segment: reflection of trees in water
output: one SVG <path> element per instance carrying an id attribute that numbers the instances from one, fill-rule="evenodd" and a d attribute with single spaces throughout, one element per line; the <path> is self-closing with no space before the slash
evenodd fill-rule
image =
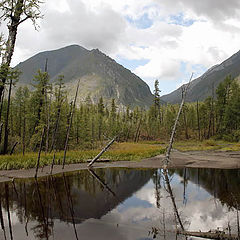
<path id="1" fill-rule="evenodd" d="M 48 180 L 47 185 L 48 195 L 45 200 L 46 201 L 46 205 L 45 206 L 43 205 L 42 196 L 40 191 L 39 184 L 37 180 L 35 180 L 36 189 L 38 197 L 39 202 L 38 203 L 41 209 L 41 215 L 39 215 L 38 223 L 37 225 L 33 227 L 34 234 L 37 238 L 41 239 L 45 238 L 48 239 L 51 234 L 51 227 L 53 227 L 53 223 L 52 219 L 50 220 L 48 219 L 52 217 L 50 215 L 49 217 L 50 211 L 51 192 L 50 189 L 50 183 Z"/>
<path id="2" fill-rule="evenodd" d="M 222 204 L 222 205 L 226 204 L 230 208 L 234 207 L 236 210 L 240 204 L 240 194 L 239 190 L 240 182 L 240 170 L 236 169 L 232 170 L 214 169 L 193 169 L 187 168 L 186 171 L 187 176 L 187 180 L 189 180 L 194 183 L 202 187 L 212 195 L 216 198 L 218 198 Z M 179 169 L 175 172 L 184 178 L 184 173 L 183 169 Z"/>
<path id="3" fill-rule="evenodd" d="M 58 219 L 61 221 L 72 223 L 76 239 L 78 239 L 77 233 L 75 225 L 89 218 L 99 218 L 115 207 L 121 202 L 138 190 L 151 178 L 154 170 L 103 169 L 99 169 L 95 171 L 100 180 L 107 184 L 109 190 L 87 171 L 80 171 L 74 175 L 70 174 L 66 174 L 61 177 L 55 177 L 51 176 L 37 181 L 29 180 L 18 180 L 14 184 L 10 183 L 6 184 L 8 191 L 8 195 L 6 195 L 4 184 L 0 184 L 1 198 L 1 206 L 6 213 L 9 205 L 10 211 L 14 211 L 18 218 L 19 222 L 25 226 L 26 235 L 28 236 L 29 227 L 29 223 L 33 224 L 38 223 L 29 230 L 33 230 L 34 236 L 38 239 L 48 239 L 53 233 L 54 219 Z M 117 195 L 115 198 L 109 189 Z M 2 228 L 4 228 L 4 221 L 1 221 Z M 8 200 L 5 200 L 6 196 Z M 0 217 L 1 219 L 1 210 Z"/>
<path id="4" fill-rule="evenodd" d="M 164 188 L 171 200 L 172 208 L 173 209 L 172 214 L 168 212 L 168 218 L 175 216 L 175 232 L 172 226 L 174 225 L 168 225 L 170 220 L 166 220 L 165 210 L 164 206 L 161 206 L 161 212 L 159 213 L 159 217 L 161 225 L 158 227 L 153 227 L 151 232 L 153 236 L 158 235 L 164 239 L 172 239 L 173 236 L 166 238 L 166 232 L 171 232 L 176 234 L 176 240 L 178 235 L 202 237 L 209 239 L 240 239 L 239 203 L 240 197 L 239 188 L 240 178 L 239 180 L 240 171 L 238 170 L 205 169 L 191 169 L 183 168 L 185 169 L 170 170 L 164 169 L 161 171 L 156 171 L 153 176 L 157 206 L 159 209 L 158 200 L 161 194 L 165 195 L 160 190 L 162 185 L 157 183 L 161 182 L 161 173 L 162 175 Z M 226 232 L 217 229 L 210 232 L 203 232 L 199 231 L 191 232 L 185 230 L 185 222 L 179 212 L 171 184 L 171 176 L 175 173 L 182 177 L 181 183 L 183 184 L 183 204 L 186 204 L 187 197 L 186 192 L 187 186 L 190 181 L 197 184 L 202 187 L 216 198 L 218 198 L 222 205 L 227 205 L 230 211 L 232 207 L 236 214 L 227 225 L 222 227 L 226 228 Z M 233 233 L 230 232 L 234 229 Z"/>
<path id="5" fill-rule="evenodd" d="M 152 179 L 154 184 L 155 190 L 156 206 L 158 208 L 160 208 L 161 191 L 161 173 L 159 169 L 155 170 L 155 171 L 152 177 Z"/>
<path id="6" fill-rule="evenodd" d="M 157 227 L 153 227 L 149 233 L 151 234 L 153 238 L 159 237 L 162 239 L 178 239 L 177 229 L 182 229 L 180 230 L 185 231 L 184 223 L 187 223 L 183 221 L 178 209 L 175 199 L 171 184 L 172 177 L 174 174 L 174 170 L 161 169 L 163 170 L 156 170 L 152 178 L 154 183 L 155 191 L 156 205 L 159 210 L 159 223 L 160 223 Z M 160 199 L 162 198 L 169 199 L 171 208 L 169 208 L 169 205 L 165 206 L 164 204 L 160 204 Z"/>

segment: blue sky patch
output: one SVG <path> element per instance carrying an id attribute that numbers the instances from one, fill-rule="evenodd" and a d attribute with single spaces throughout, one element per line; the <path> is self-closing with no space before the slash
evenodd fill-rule
<path id="1" fill-rule="evenodd" d="M 116 60 L 119 64 L 123 65 L 126 68 L 132 71 L 136 69 L 137 67 L 142 66 L 146 64 L 151 60 L 147 59 L 133 60 L 131 60 L 119 57 L 118 56 Z"/>
<path id="2" fill-rule="evenodd" d="M 168 23 L 178 25 L 185 26 L 187 27 L 192 25 L 193 23 L 197 21 L 198 20 L 190 19 L 186 19 L 184 18 L 184 14 L 182 13 L 177 14 L 179 15 L 171 15 L 170 18 L 170 22 Z"/>
<path id="3" fill-rule="evenodd" d="M 196 79 L 207 71 L 207 69 L 204 65 L 198 64 L 191 65 L 189 64 L 191 63 L 183 62 L 183 60 L 180 64 L 180 68 L 179 73 L 180 71 L 179 77 L 176 77 L 176 80 L 170 80 L 161 78 L 157 78 L 159 81 L 159 87 L 161 91 L 161 96 L 166 94 L 170 93 L 180 87 L 181 83 L 186 82 L 184 83 L 188 82 L 191 76 L 192 72 L 194 73 L 193 78 L 192 80 Z M 155 79 L 151 78 L 146 78 L 142 80 L 144 80 L 148 83 L 152 92 L 153 92 L 154 88 L 154 81 L 156 78 Z M 190 65 L 191 66 L 191 69 L 187 66 Z"/>
<path id="4" fill-rule="evenodd" d="M 150 28 L 153 24 L 153 22 L 149 17 L 147 13 L 143 14 L 140 18 L 134 19 L 129 16 L 126 16 L 125 19 L 131 24 L 135 26 L 139 29 L 145 29 Z"/>

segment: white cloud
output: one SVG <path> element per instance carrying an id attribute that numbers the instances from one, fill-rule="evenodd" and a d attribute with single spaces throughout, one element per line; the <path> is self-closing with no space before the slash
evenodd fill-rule
<path id="1" fill-rule="evenodd" d="M 89 49 L 98 48 L 115 59 L 119 56 L 126 59 L 149 59 L 148 63 L 135 69 L 135 73 L 144 79 L 148 79 L 152 88 L 156 77 L 160 82 L 175 81 L 177 86 L 183 81 L 187 71 L 191 71 L 195 65 L 202 65 L 206 68 L 221 62 L 240 49 L 239 39 L 240 35 L 240 2 L 236 0 L 227 1 L 223 0 L 202 1 L 182 0 L 178 1 L 172 0 L 162 1 L 148 0 L 78 0 L 51 0 L 42 5 L 43 19 L 39 21 L 40 28 L 37 33 L 30 22 L 24 23 L 19 29 L 16 48 L 13 60 L 13 65 L 41 51 L 58 48 L 72 44 L 78 44 Z M 152 22 L 151 28 L 141 29 L 127 21 L 128 16 L 134 21 L 141 18 L 145 13 Z M 189 26 L 182 26 L 181 21 L 186 22 L 190 21 Z M 182 67 L 183 62 L 186 66 L 184 74 Z M 176 16 L 173 22 L 172 16 Z M 169 91 L 174 89 L 165 89 Z"/>

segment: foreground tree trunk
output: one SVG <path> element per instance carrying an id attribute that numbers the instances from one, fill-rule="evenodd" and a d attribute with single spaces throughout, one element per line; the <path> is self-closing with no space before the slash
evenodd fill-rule
<path id="1" fill-rule="evenodd" d="M 166 169 L 169 163 L 170 159 L 170 154 L 172 149 L 174 138 L 176 131 L 177 126 L 180 116 L 181 113 L 185 102 L 187 91 L 188 89 L 193 76 L 193 72 L 188 83 L 183 90 L 182 101 L 176 118 L 175 121 L 171 134 L 168 148 L 166 154 L 166 156 L 164 160 L 164 169 Z"/>
<path id="2" fill-rule="evenodd" d="M 9 92 L 8 99 L 7 110 L 5 123 L 4 136 L 3 150 L 3 154 L 6 154 L 7 153 L 8 145 L 8 136 L 9 132 L 8 125 L 9 114 L 10 106 L 11 95 L 12 83 L 12 78 L 10 81 Z"/>
<path id="3" fill-rule="evenodd" d="M 35 25 L 35 20 L 40 17 L 39 6 L 41 2 L 40 0 L 18 0 L 16 1 L 4 0 L 0 2 L 0 8 L 1 14 L 0 19 L 1 21 L 5 21 L 7 22 L 8 30 L 8 38 L 6 44 L 6 49 L 4 55 L 3 53 L 3 58 L 1 67 L 4 66 L 10 67 L 11 62 L 15 46 L 18 28 L 19 25 L 28 19 L 31 19 Z M 7 77 L 7 73 L 2 72 L 2 67 L 0 70 L 0 75 L 2 76 L 0 80 L 0 98 L 1 100 Z"/>

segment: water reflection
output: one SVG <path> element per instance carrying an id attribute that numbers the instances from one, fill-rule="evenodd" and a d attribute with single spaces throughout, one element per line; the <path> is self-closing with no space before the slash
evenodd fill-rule
<path id="1" fill-rule="evenodd" d="M 58 240 L 69 239 L 115 239 L 119 240 L 134 239 L 143 240 L 156 238 L 161 239 L 176 239 L 176 229 L 189 230 L 198 230 L 207 231 L 211 228 L 225 228 L 230 224 L 232 232 L 236 231 L 236 210 L 240 204 L 239 187 L 239 170 L 191 169 L 182 169 L 165 171 L 161 170 L 104 169 L 99 169 L 92 171 L 82 171 L 72 174 L 64 174 L 57 177 L 51 176 L 37 180 L 21 180 L 0 184 L 0 219 L 1 226 L 0 239 L 23 240 L 32 239 L 54 239 Z"/>
<path id="2" fill-rule="evenodd" d="M 230 208 L 238 208 L 240 201 L 240 193 L 239 189 L 240 183 L 240 170 L 234 170 L 212 169 L 190 169 L 184 168 L 186 169 L 182 169 L 176 170 L 176 173 L 180 175 L 183 179 L 182 180 L 185 186 L 188 184 L 188 180 L 200 186 L 216 198 L 220 200 L 222 204 L 226 204 Z"/>
<path id="3" fill-rule="evenodd" d="M 2 202 L 3 215 L 2 222 L 2 228 L 4 234 L 6 222 L 12 223 L 14 225 L 24 225 L 25 235 L 21 232 L 23 238 L 15 237 L 15 239 L 48 239 L 53 238 L 53 229 L 56 224 L 61 225 L 64 223 L 71 223 L 73 230 L 74 239 L 78 239 L 76 224 L 79 224 L 88 219 L 99 219 L 110 211 L 149 181 L 154 171 L 142 171 L 122 169 L 122 170 L 113 169 L 109 170 L 102 170 L 100 169 L 95 172 L 81 171 L 73 175 L 64 175 L 57 177 L 50 177 L 39 180 L 18 181 L 0 185 L 1 199 L 5 198 Z M 10 223 L 8 229 L 10 239 L 13 239 L 12 228 Z M 108 182 L 110 186 L 99 184 L 99 181 Z M 117 197 L 112 193 L 117 192 Z M 58 239 L 67 239 L 59 237 Z M 95 180 L 98 176 L 98 181 Z"/>

